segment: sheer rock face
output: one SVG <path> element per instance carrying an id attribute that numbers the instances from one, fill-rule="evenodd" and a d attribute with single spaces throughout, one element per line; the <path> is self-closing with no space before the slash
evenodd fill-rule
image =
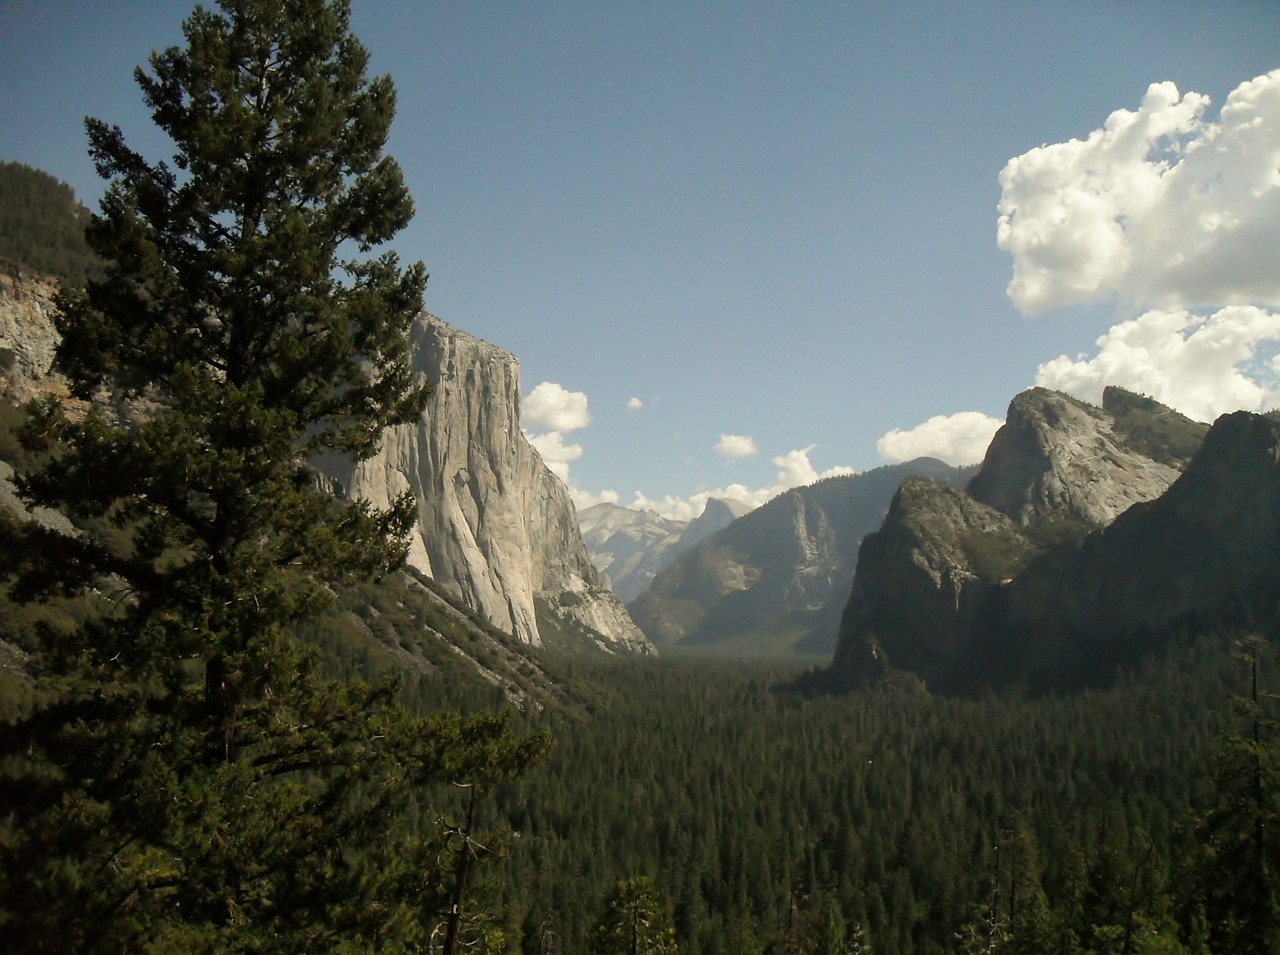
<path id="1" fill-rule="evenodd" d="M 427 410 L 418 422 L 389 430 L 377 455 L 355 466 L 328 458 L 319 464 L 349 495 L 383 505 L 408 489 L 418 497 L 418 523 L 412 535 L 409 563 L 445 587 L 494 625 L 533 645 L 541 643 L 536 603 L 555 608 L 559 619 L 590 632 L 601 647 L 649 653 L 652 649 L 591 562 L 579 531 L 575 510 L 566 488 L 548 469 L 521 431 L 519 364 L 514 356 L 425 314 L 416 321 L 410 335 L 416 369 L 435 385 Z"/>
<path id="2" fill-rule="evenodd" d="M 565 487 L 554 477 L 519 430 L 519 363 L 512 355 L 423 314 L 412 328 L 412 345 L 418 370 L 437 386 L 428 410 L 420 422 L 388 431 L 379 454 L 357 466 L 330 456 L 318 462 L 327 484 L 334 492 L 366 498 L 381 506 L 410 489 L 419 499 L 419 521 L 411 540 L 410 565 L 440 582 L 488 621 L 530 643 L 541 643 L 534 597 L 553 607 L 556 617 L 607 649 L 650 652 L 652 648 L 590 562 L 578 529 L 574 507 Z M 55 325 L 56 280 L 0 273 L 0 348 L 13 353 L 7 368 L 0 368 L 0 389 L 8 400 L 19 403 L 50 392 L 66 397 L 66 384 L 52 367 L 59 338 Z"/>
<path id="3" fill-rule="evenodd" d="M 998 540 L 1016 556 L 1029 552 L 1031 545 L 1011 518 L 972 498 L 961 489 L 925 479 L 909 478 L 903 482 L 893 500 L 882 528 L 863 539 L 853 586 L 841 622 L 832 669 L 842 686 L 861 685 L 883 677 L 890 667 L 911 672 L 932 686 L 954 667 L 975 614 L 996 583 L 979 557 L 982 542 Z"/>
<path id="4" fill-rule="evenodd" d="M 1043 519 L 1072 520 L 1099 527 L 1106 526 L 1133 504 L 1159 497 L 1177 478 L 1179 470 L 1128 447 L 1126 436 L 1115 431 L 1113 414 L 1067 395 L 1038 387 L 1016 396 L 1010 404 L 1005 424 L 996 432 L 981 469 L 968 488 L 970 495 L 1024 526 Z"/>
<path id="5" fill-rule="evenodd" d="M 22 402 L 52 389 L 51 371 L 57 346 L 60 340 L 53 321 L 56 314 L 55 298 L 58 288 L 57 280 L 0 273 L 0 348 L 12 352 L 13 358 L 8 368 L 0 367 L 0 387 L 6 397 L 15 402 Z"/>
<path id="6" fill-rule="evenodd" d="M 1275 583 L 1280 577 L 1280 423 L 1270 417 L 1236 411 L 1217 418 L 1187 469 L 1160 499 L 1133 507 L 1106 528 L 1089 536 L 1077 547 L 1050 552 L 1011 582 L 1001 623 L 1003 639 L 1017 648 L 1019 666 L 1030 685 L 1052 685 L 1059 674 L 1086 675 L 1100 664 L 1131 666 L 1148 650 L 1162 645 L 1183 628 L 1251 626 L 1268 630 L 1277 615 Z"/>

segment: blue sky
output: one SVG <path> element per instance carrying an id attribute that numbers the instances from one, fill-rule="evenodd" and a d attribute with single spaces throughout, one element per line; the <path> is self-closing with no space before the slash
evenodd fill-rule
<path id="1" fill-rule="evenodd" d="M 1135 387 L 1205 418 L 1234 406 L 1274 407 L 1280 246 L 1269 171 L 1280 167 L 1276 81 L 1240 87 L 1280 67 L 1280 3 L 1137 2 L 449 3 L 353 0 L 353 28 L 371 51 L 373 71 L 394 76 L 400 101 L 390 149 L 404 168 L 418 214 L 395 244 L 403 257 L 427 263 L 429 311 L 520 356 L 528 433 L 585 504 L 603 497 L 691 517 L 709 492 L 758 499 L 837 468 L 866 469 L 919 452 L 973 460 L 1014 394 L 1038 381 L 1091 397 L 1107 382 Z M 84 151 L 83 116 L 120 123 L 130 142 L 152 158 L 164 157 L 130 74 L 152 49 L 178 42 L 189 3 L 0 0 L 0 156 L 48 169 L 93 203 L 101 189 Z M 1237 108 L 1219 116 L 1234 90 Z"/>

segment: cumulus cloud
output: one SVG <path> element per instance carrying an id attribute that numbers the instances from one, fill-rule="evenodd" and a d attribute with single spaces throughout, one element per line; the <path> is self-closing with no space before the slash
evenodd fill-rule
<path id="1" fill-rule="evenodd" d="M 968 411 L 947 415 L 935 416 L 909 430 L 892 429 L 877 441 L 877 450 L 881 457 L 891 461 L 907 461 L 922 457 L 933 457 L 955 466 L 969 465 L 981 461 L 996 431 L 1003 421 L 979 412 Z"/>
<path id="2" fill-rule="evenodd" d="M 544 381 L 536 386 L 523 402 L 522 423 L 527 427 L 539 427 L 561 432 L 566 432 L 582 428 L 588 425 L 591 419 L 588 409 L 588 401 L 586 393 L 569 391 L 557 383 Z"/>
<path id="3" fill-rule="evenodd" d="M 569 491 L 575 507 L 579 512 L 596 504 L 605 503 L 617 504 L 619 497 L 618 492 L 607 489 L 595 494 L 570 486 Z"/>
<path id="4" fill-rule="evenodd" d="M 644 409 L 644 403 L 639 397 L 631 397 L 628 401 L 626 406 L 628 410 L 636 411 Z"/>
<path id="5" fill-rule="evenodd" d="M 586 427 L 591 421 L 587 395 L 582 392 L 572 392 L 553 382 L 541 382 L 523 399 L 522 423 L 525 436 L 538 452 L 549 469 L 565 484 L 570 484 L 569 464 L 583 456 L 581 445 L 566 443 L 564 433 Z M 530 427 L 551 429 L 538 433 L 531 433 Z"/>
<path id="6" fill-rule="evenodd" d="M 529 442 L 538 452 L 549 469 L 566 484 L 569 479 L 569 464 L 582 456 L 583 450 L 579 444 L 566 444 L 562 433 L 557 430 L 528 436 Z"/>
<path id="7" fill-rule="evenodd" d="M 772 463 L 779 467 L 773 490 L 775 494 L 790 488 L 807 485 L 829 477 L 855 474 L 854 469 L 843 466 L 837 466 L 818 472 L 809 460 L 810 453 L 815 449 L 816 445 L 811 445 L 805 448 L 793 450 L 772 459 Z"/>
<path id="8" fill-rule="evenodd" d="M 1137 111 L 1118 109 L 1084 139 L 1041 146 L 1010 160 L 1002 172 L 997 244 L 1013 256 L 1014 274 L 1007 291 L 1013 303 L 1026 312 L 1110 298 L 1135 307 L 1171 308 L 1239 304 L 1280 305 L 1280 73 L 1279 69 L 1242 84 L 1229 94 L 1216 121 L 1206 120 L 1209 98 L 1193 92 L 1181 95 L 1173 82 L 1151 84 Z"/>
<path id="9" fill-rule="evenodd" d="M 753 456 L 758 452 L 757 445 L 753 438 L 746 436 L 726 434 L 721 434 L 719 442 L 715 446 L 715 451 L 724 457 L 731 459 L 738 459 Z"/>
<path id="10" fill-rule="evenodd" d="M 1254 306 L 1228 306 L 1205 318 L 1183 310 L 1150 310 L 1139 317 L 1116 325 L 1097 340 L 1098 353 L 1092 357 L 1059 357 L 1040 366 L 1035 383 L 1099 403 L 1104 386 L 1113 384 L 1146 394 L 1194 418 L 1208 422 L 1221 413 L 1238 409 L 1264 410 L 1280 403 L 1280 377 L 1275 355 L 1276 341 L 1280 336 L 1280 315 Z"/>
<path id="11" fill-rule="evenodd" d="M 702 491 L 687 497 L 665 496 L 659 499 L 651 498 L 638 491 L 628 506 L 642 510 L 651 509 L 670 519 L 688 521 L 701 515 L 709 498 L 729 498 L 741 501 L 754 508 L 763 504 L 789 489 L 806 485 L 825 478 L 856 473 L 853 468 L 842 466 L 831 467 L 820 472 L 812 465 L 809 456 L 816 446 L 812 445 L 802 449 L 793 450 L 770 459 L 779 469 L 773 482 L 767 486 L 754 488 L 738 483 L 715 489 Z"/>

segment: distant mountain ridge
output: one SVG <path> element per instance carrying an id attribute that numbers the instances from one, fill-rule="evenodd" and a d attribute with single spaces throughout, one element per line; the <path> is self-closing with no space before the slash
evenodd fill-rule
<path id="1" fill-rule="evenodd" d="M 585 543 L 596 567 L 605 574 L 614 592 L 625 602 L 632 601 L 648 588 L 656 574 L 670 564 L 681 553 L 750 511 L 751 506 L 739 500 L 710 498 L 698 518 L 687 522 L 664 518 L 654 510 L 629 508 L 604 502 L 579 511 L 579 523 Z"/>
<path id="2" fill-rule="evenodd" d="M 1274 625 L 1280 610 L 1273 584 L 1280 578 L 1280 426 L 1274 417 L 1241 412 L 1222 416 L 1211 426 L 1192 421 L 1150 399 L 1109 387 L 1100 409 L 1059 393 L 1036 388 L 1017 396 L 979 471 L 964 492 L 923 481 L 904 482 L 881 528 L 867 537 L 831 664 L 821 681 L 836 689 L 890 682 L 958 693 L 1018 684 L 1034 690 L 1068 689 L 1101 682 L 1163 647 L 1180 632 L 1215 626 Z"/>
<path id="3" fill-rule="evenodd" d="M 926 475 L 942 482 L 961 483 L 972 473 L 926 458 L 857 474 L 835 477 L 785 492 L 684 552 L 655 578 L 650 587 L 628 606 L 634 620 L 655 644 L 744 649 L 775 654 L 829 654 L 833 647 L 841 609 L 847 598 L 862 537 L 879 526 L 899 484 L 910 475 Z"/>

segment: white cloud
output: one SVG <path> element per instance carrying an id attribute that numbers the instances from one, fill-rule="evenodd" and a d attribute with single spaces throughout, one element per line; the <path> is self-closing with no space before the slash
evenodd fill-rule
<path id="1" fill-rule="evenodd" d="M 555 431 L 566 432 L 582 428 L 589 424 L 591 419 L 588 409 L 588 399 L 586 393 L 568 391 L 559 384 L 545 381 L 535 387 L 531 393 L 523 399 L 522 423 L 526 427 L 543 427 Z"/>
<path id="2" fill-rule="evenodd" d="M 1215 123 L 1205 119 L 1209 98 L 1193 92 L 1182 97 L 1173 82 L 1152 84 L 1137 111 L 1119 109 L 1085 139 L 1041 146 L 1009 161 L 1002 172 L 997 243 L 1013 256 L 1014 274 L 1007 293 L 1026 312 L 1113 297 L 1128 305 L 1170 308 L 1235 304 L 1280 304 L 1280 78 L 1279 69 L 1240 85 L 1228 97 Z"/>
<path id="3" fill-rule="evenodd" d="M 881 457 L 891 461 L 907 461 L 922 457 L 933 457 L 955 466 L 969 465 L 981 461 L 991 440 L 1003 421 L 979 412 L 968 411 L 947 415 L 935 416 L 909 430 L 892 429 L 877 441 L 877 450 Z"/>
<path id="4" fill-rule="evenodd" d="M 563 434 L 557 430 L 541 434 L 528 436 L 529 442 L 538 452 L 549 469 L 564 482 L 569 483 L 569 464 L 582 456 L 583 450 L 579 444 L 565 444 Z"/>
<path id="5" fill-rule="evenodd" d="M 638 509 L 651 509 L 670 519 L 689 521 L 701 514 L 709 498 L 733 498 L 757 508 L 787 490 L 830 477 L 857 473 L 852 467 L 836 466 L 820 472 L 810 463 L 809 456 L 815 446 L 811 445 L 773 458 L 772 462 L 779 468 L 773 483 L 765 487 L 753 488 L 737 483 L 712 490 L 706 490 L 684 498 L 667 495 L 660 499 L 653 499 L 638 491 L 629 506 Z"/>
<path id="6" fill-rule="evenodd" d="M 719 442 L 715 446 L 715 452 L 729 459 L 739 459 L 755 455 L 759 451 L 753 438 L 748 436 L 721 434 Z"/>
<path id="7" fill-rule="evenodd" d="M 1113 384 L 1144 393 L 1194 418 L 1209 421 L 1222 413 L 1238 409 L 1261 410 L 1280 404 L 1280 367 L 1274 354 L 1276 339 L 1280 337 L 1280 315 L 1252 306 L 1228 306 L 1205 318 L 1182 310 L 1151 310 L 1134 319 L 1117 324 L 1097 340 L 1098 352 L 1093 358 L 1061 356 L 1040 366 L 1035 383 L 1098 403 L 1105 385 Z"/>
<path id="8" fill-rule="evenodd" d="M 579 512 L 595 504 L 604 503 L 618 504 L 619 496 L 616 491 L 606 489 L 597 494 L 593 494 L 570 486 L 569 491 L 576 508 Z"/>
<path id="9" fill-rule="evenodd" d="M 644 409 L 644 403 L 639 397 L 631 397 L 628 401 L 626 406 L 628 410 L 636 411 Z"/>
<path id="10" fill-rule="evenodd" d="M 775 494 L 789 488 L 807 485 L 829 477 L 855 474 L 854 469 L 840 465 L 818 473 L 809 460 L 809 455 L 817 445 L 811 445 L 805 448 L 790 451 L 783 455 L 772 458 L 772 463 L 780 468 L 773 490 Z"/>

